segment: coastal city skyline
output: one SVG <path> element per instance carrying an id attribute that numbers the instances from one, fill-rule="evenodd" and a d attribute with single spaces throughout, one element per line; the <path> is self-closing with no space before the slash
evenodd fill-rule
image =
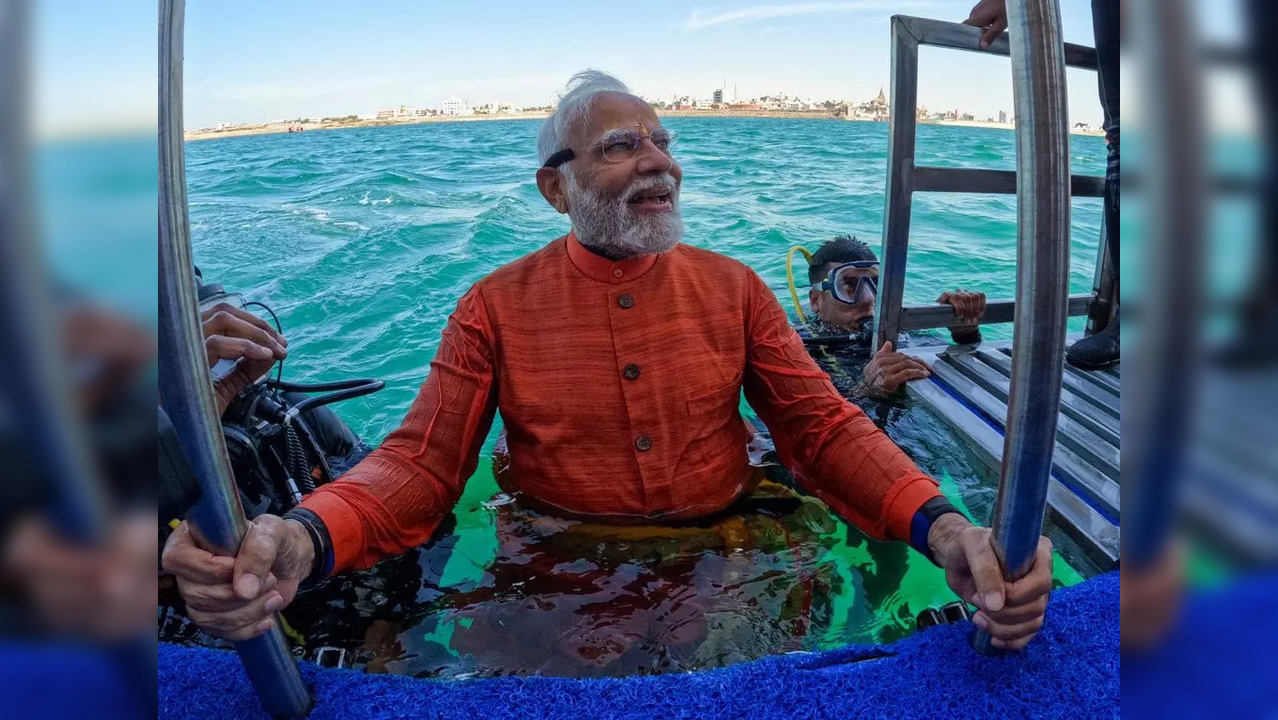
<path id="1" fill-rule="evenodd" d="M 961 22 L 971 8 L 971 0 L 873 0 L 725 5 L 654 0 L 618 24 L 610 15 L 561 0 L 530 4 L 507 0 L 446 6 L 405 0 L 385 0 L 373 10 L 335 0 L 280 0 L 270 3 L 233 3 L 192 0 L 187 4 L 184 111 L 187 129 L 305 117 L 336 117 L 407 105 L 434 109 L 454 95 L 473 105 L 495 102 L 527 107 L 548 106 L 573 72 L 592 66 L 615 74 L 645 97 L 667 99 L 675 94 L 705 96 L 726 79 L 742 96 L 759 97 L 776 93 L 815 99 L 871 99 L 890 76 L 889 19 L 896 12 Z M 33 5 L 32 124 L 37 135 L 109 130 L 155 128 L 155 6 L 64 0 Z M 980 53 L 924 48 L 920 52 L 919 105 L 960 110 L 982 119 L 1013 108 L 1008 59 Z M 1069 122 L 1102 123 L 1094 72 L 1069 71 Z M 1061 3 L 1065 41 L 1093 45 L 1088 3 Z M 1202 14 L 1203 33 L 1210 38 L 1236 38 L 1240 20 L 1226 11 Z M 1134 119 L 1139 112 L 1140 97 L 1124 82 L 1123 109 Z M 1237 105 L 1249 91 L 1233 87 L 1221 106 Z"/>
<path id="2" fill-rule="evenodd" d="M 725 83 L 706 94 L 672 93 L 669 100 L 638 95 L 660 112 L 686 112 L 707 111 L 728 114 L 808 114 L 858 120 L 885 121 L 889 120 L 890 98 L 884 86 L 871 99 L 816 99 L 779 92 L 748 98 L 738 94 L 738 87 Z M 436 107 L 408 104 L 395 105 L 367 112 L 318 117 L 277 118 L 262 122 L 224 123 L 193 129 L 197 132 L 217 132 L 276 125 L 290 125 L 299 131 L 309 124 L 337 124 L 410 121 L 415 119 L 522 118 L 545 116 L 555 105 L 528 106 L 495 100 L 475 104 L 459 96 L 448 96 Z M 916 108 L 916 119 L 923 122 L 934 121 L 970 122 L 999 126 L 1014 127 L 1014 114 L 1004 109 L 983 117 L 960 108 L 932 109 L 921 105 Z M 1073 129 L 1094 132 L 1100 129 L 1078 121 Z"/>
<path id="3" fill-rule="evenodd" d="M 886 120 L 890 102 L 885 84 L 874 97 L 865 99 L 839 98 L 816 99 L 782 92 L 747 97 L 738 94 L 735 88 L 720 87 L 704 93 L 673 92 L 668 98 L 651 97 L 640 92 L 636 95 L 660 111 L 718 110 L 746 112 L 816 112 L 849 117 L 853 119 Z M 553 102 L 542 105 L 527 105 L 501 100 L 475 102 L 460 96 L 448 96 L 433 107 L 425 104 L 409 103 L 394 104 L 371 111 L 351 112 L 338 115 L 283 117 L 244 123 L 220 123 L 200 129 L 211 129 L 264 123 L 315 122 L 326 120 L 353 119 L 366 121 L 418 117 L 466 117 L 478 115 L 506 115 L 513 116 L 550 112 L 554 106 Z M 925 106 L 918 105 L 918 119 L 976 119 L 1007 124 L 1012 113 L 1003 109 L 979 118 L 976 113 L 957 108 L 932 111 Z"/>
<path id="4" fill-rule="evenodd" d="M 607 13 L 581 11 L 581 7 L 552 0 L 533 7 L 511 2 L 486 3 L 483 7 L 451 6 L 445 14 L 435 6 L 393 2 L 379 4 L 377 13 L 349 13 L 348 6 L 318 1 L 302 5 L 285 2 L 259 5 L 192 2 L 188 10 L 186 60 L 187 128 L 294 118 L 363 115 L 400 105 L 436 109 L 449 97 L 459 97 L 472 107 L 493 103 L 524 107 L 548 107 L 573 73 L 590 66 L 617 75 L 637 94 L 666 101 L 684 95 L 706 101 L 725 80 L 744 99 L 775 95 L 839 101 L 872 99 L 890 77 L 890 16 L 895 12 L 961 21 L 971 8 L 967 0 L 916 0 L 696 6 L 658 0 L 624 21 L 624 33 L 611 26 Z M 932 108 L 956 108 L 984 119 L 1012 109 L 1010 62 L 1004 57 L 927 48 L 920 55 L 919 104 Z M 1070 72 L 1071 121 L 1101 124 L 1094 72 Z M 1062 5 L 1066 40 L 1091 45 L 1090 14 L 1084 3 Z"/>

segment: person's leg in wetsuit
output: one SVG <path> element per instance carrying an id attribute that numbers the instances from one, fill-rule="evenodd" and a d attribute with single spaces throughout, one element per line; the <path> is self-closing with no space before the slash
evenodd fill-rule
<path id="1" fill-rule="evenodd" d="M 1108 149 L 1103 202 L 1104 222 L 1104 239 L 1116 277 L 1119 264 L 1119 69 L 1120 34 L 1120 0 L 1092 0 L 1093 24 L 1096 50 L 1098 54 L 1098 79 L 1100 98 L 1104 114 L 1104 127 Z M 1075 343 L 1067 352 L 1067 360 L 1075 366 L 1087 368 L 1103 367 L 1119 360 L 1119 318 L 1117 312 L 1112 321 L 1102 330 Z M 1115 286 L 1115 298 L 1119 295 Z"/>

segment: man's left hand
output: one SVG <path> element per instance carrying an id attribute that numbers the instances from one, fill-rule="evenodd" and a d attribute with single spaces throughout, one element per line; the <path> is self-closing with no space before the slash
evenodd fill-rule
<path id="1" fill-rule="evenodd" d="M 1052 545 L 1048 538 L 1040 537 L 1034 562 L 1028 574 L 1013 583 L 1005 581 L 991 542 L 991 530 L 973 525 L 959 514 L 951 513 L 937 518 L 928 535 L 928 544 L 941 567 L 945 569 L 947 584 L 960 598 L 980 608 L 972 619 L 973 624 L 992 635 L 992 646 L 1006 650 L 1020 650 L 1028 644 L 1042 627 L 1052 582 Z"/>

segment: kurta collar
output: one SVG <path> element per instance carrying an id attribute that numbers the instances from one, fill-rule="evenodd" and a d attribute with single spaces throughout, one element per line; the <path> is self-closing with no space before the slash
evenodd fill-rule
<path id="1" fill-rule="evenodd" d="M 626 282 L 642 276 L 656 264 L 659 255 L 651 254 L 614 261 L 592 252 L 578 241 L 574 233 L 570 232 L 566 240 L 567 251 L 570 259 L 576 268 L 589 277 L 602 282 L 614 284 Z"/>

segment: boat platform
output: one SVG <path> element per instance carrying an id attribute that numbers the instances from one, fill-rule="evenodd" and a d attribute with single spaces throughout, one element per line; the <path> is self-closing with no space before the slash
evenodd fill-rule
<path id="1" fill-rule="evenodd" d="M 1119 555 L 1120 465 L 1120 394 L 1121 372 L 1119 366 L 1099 371 L 1084 371 L 1065 364 L 1051 478 L 1048 493 L 1048 513 L 1055 524 L 1063 529 L 1103 571 L 1116 567 Z M 935 373 L 928 379 L 912 381 L 906 387 L 909 395 L 928 406 L 970 446 L 984 463 L 996 473 L 1001 468 L 1011 371 L 1011 340 L 970 345 L 940 345 L 901 349 L 905 353 L 930 363 Z"/>

